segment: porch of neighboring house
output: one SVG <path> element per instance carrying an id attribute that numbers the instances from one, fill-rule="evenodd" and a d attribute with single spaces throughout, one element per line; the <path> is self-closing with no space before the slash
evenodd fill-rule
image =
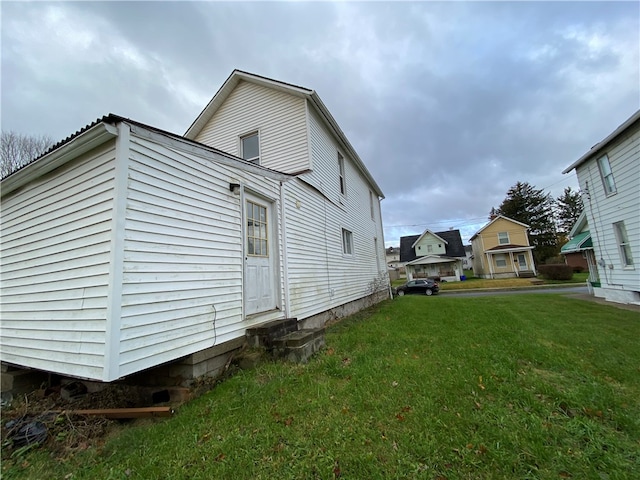
<path id="1" fill-rule="evenodd" d="M 485 252 L 485 261 L 488 266 L 488 275 L 484 278 L 507 278 L 514 277 L 531 278 L 536 276 L 537 274 L 532 253 L 533 247 L 529 247 L 518 249 L 502 249 L 497 247 Z"/>
<path id="2" fill-rule="evenodd" d="M 460 259 L 436 257 L 421 257 L 406 264 L 407 280 L 409 281 L 416 278 L 433 278 L 440 281 L 459 281 L 460 277 L 463 273 L 462 261 Z"/>

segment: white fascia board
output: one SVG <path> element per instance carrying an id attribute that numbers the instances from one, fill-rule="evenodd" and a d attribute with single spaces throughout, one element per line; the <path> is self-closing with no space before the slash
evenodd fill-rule
<path id="1" fill-rule="evenodd" d="M 2 197 L 7 194 L 77 157 L 118 136 L 118 131 L 115 126 L 102 122 L 89 129 L 58 148 L 12 174 L 4 178 L 0 184 Z"/>
<path id="2" fill-rule="evenodd" d="M 325 123 L 330 129 L 341 145 L 353 160 L 358 168 L 373 188 L 373 189 L 380 199 L 385 199 L 381 189 L 373 178 L 368 170 L 350 143 L 342 130 L 341 130 L 336 121 L 315 91 L 308 96 L 310 101 L 321 115 Z"/>
<path id="3" fill-rule="evenodd" d="M 586 216 L 586 211 L 584 208 L 569 233 L 569 238 L 573 238 L 584 230 L 588 223 Z"/>
<path id="4" fill-rule="evenodd" d="M 512 253 L 525 251 L 529 250 L 533 250 L 535 248 L 532 246 L 520 246 L 522 247 L 517 247 L 505 249 L 493 250 L 487 250 L 483 253 L 488 254 Z"/>
<path id="5" fill-rule="evenodd" d="M 445 244 L 448 244 L 448 242 L 428 229 L 427 228 L 413 244 L 410 248 L 415 248 L 415 247 L 422 239 L 424 237 L 429 233 L 430 234 L 441 241 Z"/>

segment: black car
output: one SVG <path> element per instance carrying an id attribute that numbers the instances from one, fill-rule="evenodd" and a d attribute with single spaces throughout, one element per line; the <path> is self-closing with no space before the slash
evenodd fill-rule
<path id="1" fill-rule="evenodd" d="M 438 293 L 439 289 L 439 285 L 434 281 L 430 279 L 415 279 L 417 280 L 412 280 L 401 286 L 396 288 L 396 292 L 398 296 L 402 296 L 406 294 L 424 294 L 428 296 Z"/>

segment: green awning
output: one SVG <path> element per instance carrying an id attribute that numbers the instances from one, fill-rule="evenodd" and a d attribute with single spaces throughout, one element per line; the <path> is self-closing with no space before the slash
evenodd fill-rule
<path id="1" fill-rule="evenodd" d="M 578 252 L 587 249 L 593 248 L 591 237 L 589 231 L 585 231 L 577 235 L 564 245 L 562 246 L 560 254 L 564 254 Z"/>

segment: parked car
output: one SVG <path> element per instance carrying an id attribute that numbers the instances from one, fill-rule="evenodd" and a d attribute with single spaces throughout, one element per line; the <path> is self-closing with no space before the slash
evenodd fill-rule
<path id="1" fill-rule="evenodd" d="M 430 279 L 416 279 L 408 282 L 401 286 L 397 287 L 396 292 L 397 296 L 402 296 L 406 294 L 424 294 L 428 296 L 438 293 L 439 287 L 438 283 Z"/>

